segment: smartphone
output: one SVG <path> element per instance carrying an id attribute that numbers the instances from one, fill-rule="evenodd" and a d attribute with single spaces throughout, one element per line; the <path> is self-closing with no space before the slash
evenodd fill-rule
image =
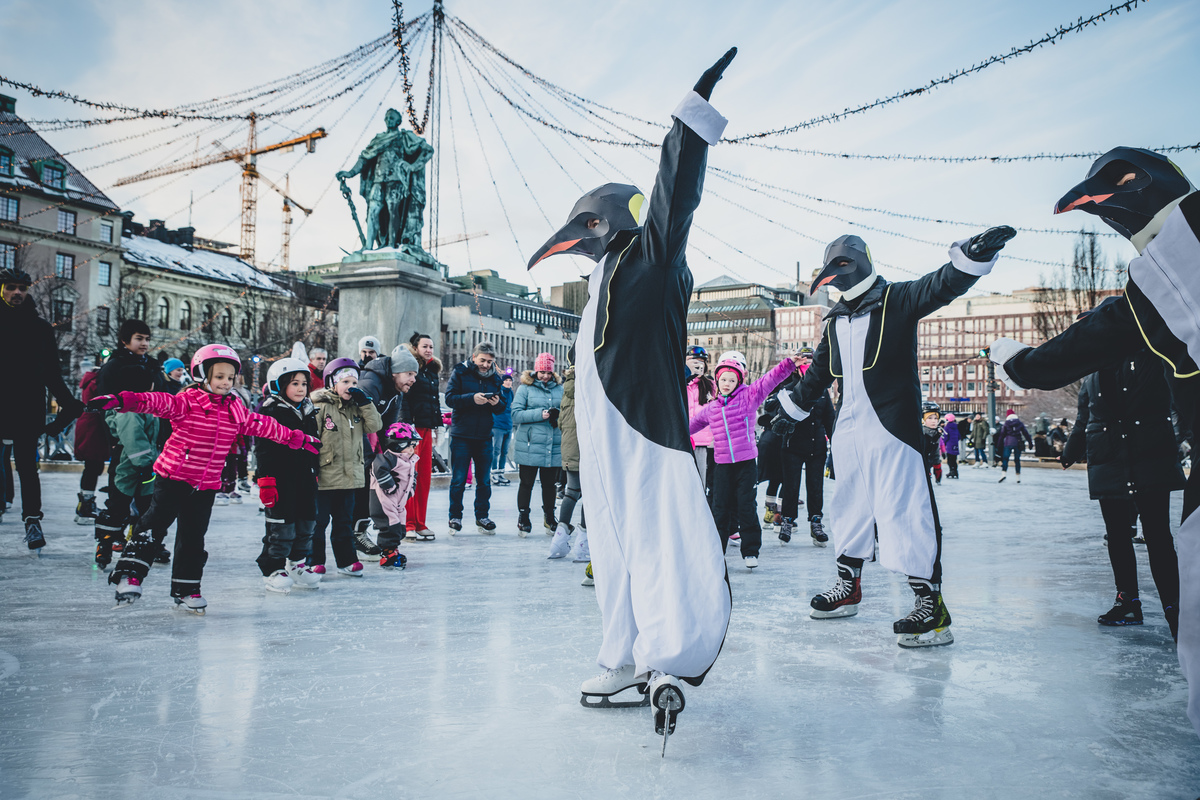
<path id="1" fill-rule="evenodd" d="M 498 393 L 492 392 L 490 393 L 484 393 L 483 395 L 485 399 L 491 399 L 496 397 Z"/>

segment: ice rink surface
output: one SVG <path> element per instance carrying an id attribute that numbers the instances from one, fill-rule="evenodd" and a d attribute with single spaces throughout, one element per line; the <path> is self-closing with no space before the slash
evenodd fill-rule
<path id="1" fill-rule="evenodd" d="M 578 684 L 594 674 L 600 631 L 594 590 L 580 586 L 584 565 L 546 559 L 550 541 L 539 525 L 528 539 L 516 538 L 515 485 L 495 490 L 492 509 L 500 535 L 445 535 L 446 489 L 433 489 L 430 518 L 438 541 L 404 545 L 409 569 L 386 574 L 369 561 L 364 579 L 329 575 L 319 591 L 266 594 L 255 562 L 263 526 L 256 502 L 214 509 L 204 587 L 209 613 L 201 619 L 172 607 L 167 568 L 152 569 L 143 599 L 130 609 L 113 610 L 113 590 L 92 567 L 92 530 L 72 522 L 78 474 L 43 474 L 48 545 L 37 559 L 24 549 L 17 505 L 0 526 L 0 795 L 15 798 L 559 798 L 563 797 L 704 798 L 1194 798 L 1200 794 L 1200 743 L 1185 716 L 1185 682 L 1139 545 L 1144 627 L 1101 629 L 1095 621 L 1115 595 L 1097 505 L 1087 499 L 1085 473 L 1026 468 L 1023 483 L 996 484 L 997 470 L 967 469 L 936 491 L 945 527 L 945 587 L 956 643 L 912 652 L 897 647 L 890 623 L 910 610 L 913 597 L 901 578 L 869 563 L 864 571 L 864 601 L 855 619 L 815 621 L 808 617 L 808 597 L 833 583 L 833 550 L 811 547 L 806 531 L 786 547 L 767 531 L 758 571 L 747 572 L 731 545 L 728 561 L 735 606 L 724 651 L 702 687 L 691 689 L 664 761 L 648 709 L 595 711 L 580 707 Z"/>

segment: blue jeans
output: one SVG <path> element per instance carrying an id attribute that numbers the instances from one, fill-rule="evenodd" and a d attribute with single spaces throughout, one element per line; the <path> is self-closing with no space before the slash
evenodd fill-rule
<path id="1" fill-rule="evenodd" d="M 493 438 L 492 442 L 494 457 L 494 470 L 499 471 L 503 471 L 506 465 L 509 445 L 511 438 L 511 431 L 503 431 L 493 430 Z"/>
<path id="2" fill-rule="evenodd" d="M 476 520 L 485 518 L 489 515 L 491 490 L 492 439 L 470 439 L 459 436 L 452 436 L 450 450 L 451 454 L 450 519 L 462 519 L 464 494 L 469 463 L 474 462 L 475 497 L 474 506 Z"/>
<path id="3" fill-rule="evenodd" d="M 1001 459 L 1002 471 L 1007 472 L 1010 453 L 1013 459 L 1015 471 L 1019 476 L 1021 470 L 1020 454 L 1022 449 L 1018 446 L 1004 446 Z"/>
<path id="4" fill-rule="evenodd" d="M 976 464 L 983 463 L 987 461 L 986 450 L 985 448 L 974 448 L 974 460 Z"/>

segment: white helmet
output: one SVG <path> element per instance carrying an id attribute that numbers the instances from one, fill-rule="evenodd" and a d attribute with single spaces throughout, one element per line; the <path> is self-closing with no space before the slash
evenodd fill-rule
<path id="1" fill-rule="evenodd" d="M 285 357 L 271 364 L 266 375 L 267 388 L 272 394 L 283 395 L 283 378 L 294 373 L 304 373 L 311 382 L 311 375 L 307 363 L 293 357 Z"/>
<path id="2" fill-rule="evenodd" d="M 743 373 L 745 373 L 747 368 L 747 364 L 745 356 L 741 352 L 734 350 L 730 350 L 721 354 L 717 361 L 718 364 L 723 361 L 732 360 L 738 362 L 742 367 Z"/>

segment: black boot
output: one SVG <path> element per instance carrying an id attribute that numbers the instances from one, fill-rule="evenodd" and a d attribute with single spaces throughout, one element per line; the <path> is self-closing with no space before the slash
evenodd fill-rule
<path id="1" fill-rule="evenodd" d="M 1113 607 L 1106 613 L 1098 617 L 1098 623 L 1107 626 L 1142 625 L 1143 621 L 1142 609 L 1139 598 L 1131 596 L 1120 591 L 1117 596 Z"/>
<path id="2" fill-rule="evenodd" d="M 532 530 L 532 526 L 531 522 L 529 509 L 520 509 L 518 517 L 518 535 L 523 538 L 526 534 Z"/>
<path id="3" fill-rule="evenodd" d="M 553 510 L 548 511 L 544 511 L 544 526 L 547 531 L 547 535 L 553 536 L 557 528 L 558 523 Z"/>

